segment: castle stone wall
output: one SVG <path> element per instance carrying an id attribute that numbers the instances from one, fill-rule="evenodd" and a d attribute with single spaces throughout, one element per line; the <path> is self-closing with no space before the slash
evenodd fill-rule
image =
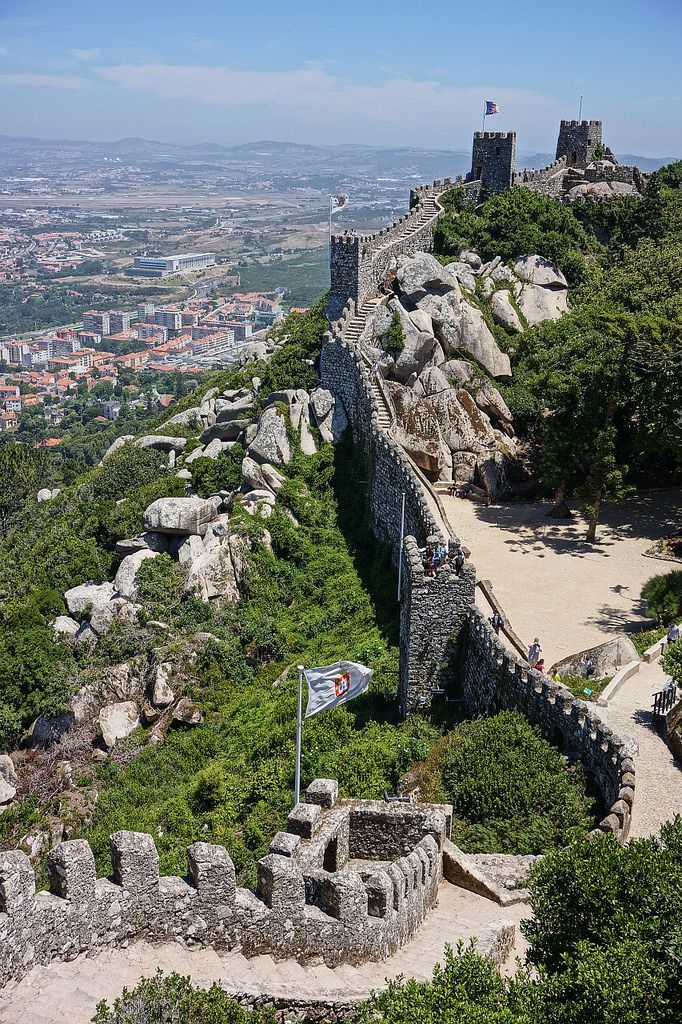
<path id="1" fill-rule="evenodd" d="M 450 178 L 411 190 L 410 211 L 390 225 L 373 234 L 365 235 L 346 234 L 331 237 L 330 277 L 331 281 L 327 312 L 331 321 L 339 317 L 348 299 L 352 299 L 358 307 L 370 296 L 374 294 L 385 276 L 393 258 L 404 252 L 412 253 L 431 249 L 436 222 L 443 211 L 437 204 L 437 196 L 451 186 Z"/>
<path id="2" fill-rule="evenodd" d="M 561 120 L 556 152 L 556 159 L 565 158 L 568 166 L 585 167 L 593 160 L 596 147 L 602 143 L 602 122 L 598 120 Z"/>
<path id="3" fill-rule="evenodd" d="M 298 805 L 290 815 L 288 832 L 276 834 L 269 853 L 258 862 L 258 887 L 256 893 L 236 886 L 234 866 L 226 848 L 198 841 L 187 849 L 188 874 L 184 877 L 159 877 L 159 856 L 151 835 L 122 831 L 110 837 L 113 877 L 97 879 L 93 851 L 84 839 L 61 842 L 48 855 L 49 892 L 36 892 L 35 875 L 28 858 L 22 851 L 0 852 L 0 986 L 25 975 L 31 968 L 132 940 L 169 941 L 241 949 L 246 956 L 269 954 L 278 959 L 294 957 L 302 962 L 320 958 L 329 966 L 385 959 L 411 937 L 435 902 L 442 877 L 442 849 L 453 811 L 448 805 L 399 805 L 374 801 L 336 801 L 337 785 L 333 780 L 317 780 L 310 788 L 310 802 Z M 351 848 L 369 859 L 381 858 L 375 873 L 367 881 L 346 862 L 340 870 L 329 871 L 324 866 L 329 844 L 345 831 Z M 388 853 L 382 846 L 382 835 L 389 837 Z"/>
<path id="4" fill-rule="evenodd" d="M 624 754 L 624 744 L 600 719 L 592 707 L 573 697 L 565 687 L 551 682 L 504 649 L 475 605 L 475 567 L 467 561 L 460 577 L 445 566 L 430 576 L 425 572 L 420 548 L 430 535 L 452 545 L 456 538 L 442 536 L 431 512 L 424 485 L 411 463 L 387 430 L 381 428 L 369 371 L 354 343 L 344 336 L 356 310 L 352 299 L 324 339 L 321 360 L 321 378 L 344 406 L 356 441 L 363 445 L 367 461 L 371 524 L 376 536 L 390 541 L 395 557 L 400 545 L 400 506 L 403 490 L 406 496 L 405 536 L 402 554 L 399 699 L 402 713 L 409 713 L 428 706 L 437 691 L 457 689 L 470 715 L 489 714 L 506 707 L 522 712 L 562 749 L 576 753 L 591 773 L 608 812 L 600 826 L 622 840 L 628 835 L 634 791 L 634 762 Z"/>

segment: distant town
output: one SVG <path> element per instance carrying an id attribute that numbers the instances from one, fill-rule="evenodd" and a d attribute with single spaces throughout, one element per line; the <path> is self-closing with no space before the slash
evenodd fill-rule
<path id="1" fill-rule="evenodd" d="M 122 408 L 122 378 L 129 385 L 130 374 L 145 369 L 160 374 L 172 372 L 195 374 L 236 363 L 245 344 L 283 319 L 282 289 L 269 292 L 237 292 L 227 297 L 191 297 L 183 301 L 160 306 L 143 301 L 133 310 L 89 310 L 82 315 L 82 324 L 70 324 L 42 332 L 31 338 L 11 338 L 0 340 L 0 432 L 15 432 L 25 410 L 42 411 L 47 423 L 58 424 L 63 416 L 63 405 L 77 390 L 98 393 L 102 418 L 116 420 Z M 155 260 L 157 268 L 142 265 L 141 272 L 164 275 L 166 267 L 195 270 L 212 265 L 211 254 L 186 253 Z"/>

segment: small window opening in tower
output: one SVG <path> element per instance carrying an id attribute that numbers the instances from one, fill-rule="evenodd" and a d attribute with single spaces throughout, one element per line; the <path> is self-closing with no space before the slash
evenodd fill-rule
<path id="1" fill-rule="evenodd" d="M 496 156 L 499 156 L 500 154 L 500 146 L 497 146 L 496 149 Z"/>
<path id="2" fill-rule="evenodd" d="M 482 173 L 482 165 L 478 165 L 477 167 L 476 176 L 476 180 L 480 180 Z"/>

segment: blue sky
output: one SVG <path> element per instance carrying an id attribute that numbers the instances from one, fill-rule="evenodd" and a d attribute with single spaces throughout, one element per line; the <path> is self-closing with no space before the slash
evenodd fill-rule
<path id="1" fill-rule="evenodd" d="M 236 143 L 266 138 L 292 141 L 469 148 L 471 132 L 480 127 L 482 100 L 496 99 L 502 111 L 487 123 L 496 130 L 516 129 L 521 150 L 552 150 L 560 117 L 577 117 L 579 95 L 584 94 L 583 116 L 602 118 L 611 148 L 651 156 L 682 156 L 681 0 L 573 0 L 569 3 L 441 0 L 346 0 L 342 3 L 315 0 L 0 0 L 0 134 L 103 140 L 134 136 L 170 141 Z"/>

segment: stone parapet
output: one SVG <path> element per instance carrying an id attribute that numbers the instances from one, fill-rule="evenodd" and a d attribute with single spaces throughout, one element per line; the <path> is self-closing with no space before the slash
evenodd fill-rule
<path id="1" fill-rule="evenodd" d="M 295 957 L 301 964 L 320 957 L 329 966 L 385 959 L 411 937 L 435 902 L 442 877 L 442 850 L 452 815 L 450 806 L 336 799 L 338 788 L 335 780 L 316 780 L 310 787 L 310 801 L 296 806 L 289 824 L 308 823 L 303 832 L 277 833 L 269 853 L 258 862 L 258 886 L 255 892 L 236 886 L 234 865 L 226 848 L 198 841 L 187 849 L 188 873 L 183 877 L 159 877 L 159 857 L 152 836 L 123 830 L 110 837 L 113 876 L 97 879 L 93 852 L 85 840 L 63 841 L 48 856 L 49 891 L 36 893 L 34 871 L 24 852 L 0 852 L 0 986 L 20 978 L 35 966 L 139 939 L 157 942 L 172 940 L 224 949 L 240 948 L 246 956 L 269 954 L 278 959 Z M 381 857 L 373 871 L 371 860 Z"/>
<path id="2" fill-rule="evenodd" d="M 438 196 L 452 186 L 451 179 L 447 178 L 442 181 L 438 180 L 431 185 L 418 186 L 411 191 L 410 210 L 390 225 L 373 234 L 367 235 L 346 234 L 332 236 L 330 250 L 330 271 L 331 283 L 327 309 L 330 319 L 337 319 L 349 297 L 359 307 L 376 289 L 385 276 L 393 259 L 399 254 L 416 252 L 431 248 L 436 223 L 443 211 L 438 202 Z"/>

